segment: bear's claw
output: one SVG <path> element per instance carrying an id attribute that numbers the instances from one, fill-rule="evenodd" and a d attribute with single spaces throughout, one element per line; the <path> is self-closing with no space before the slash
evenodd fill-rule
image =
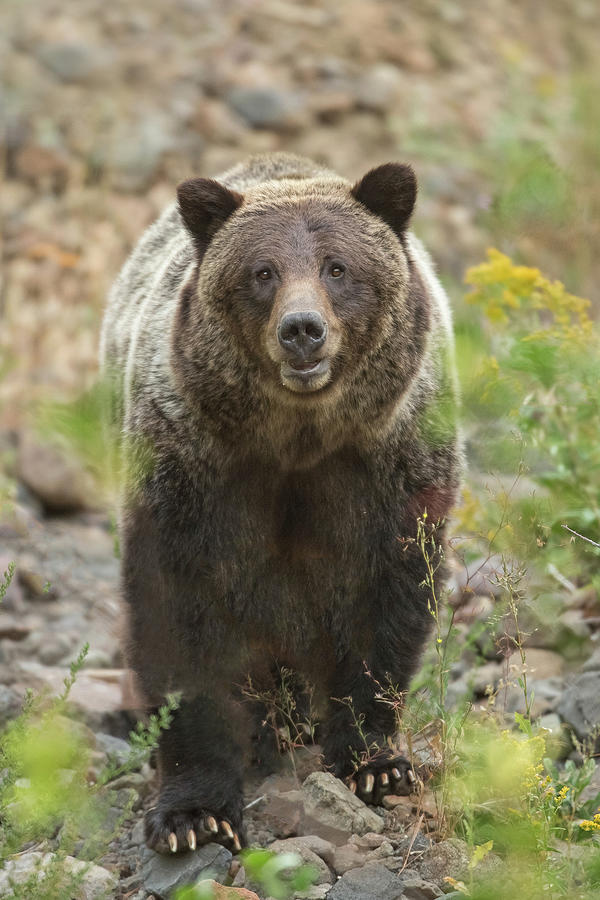
<path id="1" fill-rule="evenodd" d="M 194 851 L 199 847 L 210 842 L 219 843 L 236 853 L 240 851 L 242 844 L 238 833 L 225 818 L 218 822 L 215 817 L 201 810 L 184 812 L 172 811 L 161 812 L 157 807 L 148 811 L 146 818 L 146 841 L 148 846 L 158 852 L 168 852 L 175 853 L 189 850 Z"/>
<path id="2" fill-rule="evenodd" d="M 414 791 L 418 781 L 410 763 L 406 758 L 386 753 L 381 753 L 356 770 L 345 782 L 351 791 L 367 804 L 379 805 L 386 794 L 407 795 Z"/>

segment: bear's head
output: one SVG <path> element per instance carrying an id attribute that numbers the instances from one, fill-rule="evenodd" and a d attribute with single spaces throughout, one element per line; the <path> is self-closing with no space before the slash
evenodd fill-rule
<path id="1" fill-rule="evenodd" d="M 412 379 L 421 359 L 427 326 L 425 309 L 416 309 L 423 300 L 423 290 L 411 290 L 412 273 L 405 235 L 416 198 L 416 179 L 411 166 L 390 163 L 371 170 L 353 186 L 337 176 L 275 180 L 252 186 L 241 194 L 212 179 L 197 178 L 184 182 L 178 188 L 179 211 L 194 241 L 199 266 L 180 297 L 179 328 L 191 334 L 203 325 L 217 347 L 217 334 L 224 324 L 231 339 L 225 355 L 231 365 L 231 346 L 244 355 L 244 366 L 259 372 L 262 388 L 285 403 L 308 404 L 350 389 L 366 365 L 382 370 L 376 377 L 389 400 Z M 205 338 L 196 366 L 208 366 Z M 220 361 L 212 359 L 210 367 L 213 373 Z"/>

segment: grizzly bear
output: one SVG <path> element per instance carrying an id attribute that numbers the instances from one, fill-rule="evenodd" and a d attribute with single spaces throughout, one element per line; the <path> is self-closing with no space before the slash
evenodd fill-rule
<path id="1" fill-rule="evenodd" d="M 126 467 L 120 521 L 123 591 L 128 621 L 127 655 L 149 707 L 161 703 L 168 692 L 179 692 L 179 706 L 158 747 L 159 799 L 146 816 L 146 841 L 151 848 L 174 851 L 215 840 L 237 851 L 244 840 L 242 817 L 243 729 L 239 724 L 240 686 L 250 672 L 254 687 L 270 690 L 279 667 L 286 666 L 313 684 L 325 703 L 320 735 L 325 767 L 349 783 L 363 801 L 378 803 L 387 791 L 407 791 L 414 776 L 409 763 L 390 747 L 395 711 L 377 699 L 378 684 L 388 679 L 405 692 L 432 625 L 424 557 L 416 540 L 418 518 L 438 524 L 437 539 L 443 541 L 444 519 L 455 499 L 460 472 L 460 452 L 455 423 L 456 393 L 449 305 L 425 250 L 408 229 L 418 189 L 411 166 L 392 163 L 374 168 L 354 184 L 301 157 L 279 153 L 254 157 L 214 179 L 196 177 L 179 185 L 178 199 L 141 238 L 113 287 L 104 321 L 101 352 L 103 368 L 114 387 Z M 366 737 L 357 733 L 356 718 L 378 753 L 356 765 Z M 255 710 L 258 731 L 265 713 Z"/>

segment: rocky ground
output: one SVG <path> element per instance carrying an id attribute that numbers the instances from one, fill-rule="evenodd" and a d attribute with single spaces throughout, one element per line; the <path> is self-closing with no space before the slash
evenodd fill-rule
<path id="1" fill-rule="evenodd" d="M 421 183 L 415 227 L 426 240 L 446 281 L 459 286 L 467 266 L 480 260 L 491 242 L 569 283 L 569 288 L 597 299 L 598 263 L 592 248 L 598 236 L 595 181 L 597 43 L 600 9 L 592 0 L 559 0 L 540 9 L 536 0 L 487 0 L 469 5 L 451 0 L 289 2 L 285 0 L 180 0 L 167 4 L 159 0 L 114 5 L 95 0 L 64 5 L 52 0 L 4 0 L 0 33 L 0 137 L 5 176 L 1 199 L 3 276 L 0 291 L 2 374 L 0 420 L 14 428 L 41 393 L 73 394 L 95 379 L 98 326 L 107 289 L 139 233 L 173 197 L 176 183 L 192 174 L 215 175 L 250 153 L 284 149 L 309 155 L 354 180 L 372 166 L 395 158 L 413 163 Z M 527 179 L 530 153 L 550 155 L 541 183 Z M 500 192 L 508 191 L 516 205 L 498 203 Z M 553 197 L 539 195 L 548 176 Z"/>
<path id="2" fill-rule="evenodd" d="M 110 759 L 125 760 L 130 749 L 127 741 L 135 704 L 119 648 L 118 564 L 110 522 L 104 514 L 83 508 L 60 516 L 48 514 L 47 499 L 55 503 L 63 483 L 73 483 L 73 463 L 62 472 L 54 455 L 43 479 L 45 492 L 33 493 L 34 482 L 19 482 L 16 506 L 3 521 L 1 570 L 14 560 L 17 570 L 0 611 L 0 723 L 5 723 L 19 712 L 26 689 L 59 691 L 68 668 L 86 640 L 90 642 L 88 657 L 72 691 L 69 713 L 82 724 L 92 756 L 91 778 Z M 333 776 L 320 770 L 317 746 L 296 750 L 293 763 L 284 759 L 283 772 L 262 780 L 250 773 L 246 787 L 248 836 L 252 845 L 297 853 L 319 873 L 315 885 L 294 895 L 299 898 L 430 900 L 449 890 L 446 876 L 459 879 L 466 874 L 469 859 L 466 846 L 458 839 L 441 839 L 435 798 L 427 785 L 410 797 L 387 796 L 379 808 L 367 807 Z M 175 856 L 161 856 L 143 847 L 143 812 L 153 801 L 156 776 L 147 762 L 138 770 L 120 776 L 112 783 L 111 818 L 116 824 L 126 806 L 130 811 L 104 855 L 86 876 L 87 897 L 101 897 L 103 891 L 117 898 L 168 900 L 175 888 L 207 876 L 265 896 L 226 849 L 213 844 Z M 570 605 L 553 628 L 532 633 L 528 653 L 530 688 L 535 694 L 533 714 L 564 744 L 560 756 L 577 755 L 563 730 L 566 722 L 582 740 L 600 718 L 600 651 L 596 619 L 589 615 L 590 592 L 571 590 Z M 508 714 L 523 708 L 523 694 L 515 685 L 516 657 L 504 658 L 496 649 L 484 647 L 466 650 L 452 669 L 448 704 L 469 696 L 477 708 L 488 705 L 491 685 L 498 688 L 494 703 Z M 467 630 L 478 620 L 488 619 L 494 607 L 496 589 L 490 579 L 494 559 L 466 570 L 456 565 L 452 581 L 457 627 Z M 53 840 L 28 847 L 7 869 L 13 877 L 27 874 L 35 864 L 52 859 Z M 437 766 L 433 745 L 424 737 L 413 745 L 414 760 L 424 776 Z M 492 852 L 485 860 L 486 870 L 501 863 Z M 37 475 L 46 458 L 44 447 L 38 447 Z M 591 789 L 600 790 L 600 768 Z M 571 646 L 567 660 L 557 647 Z"/>

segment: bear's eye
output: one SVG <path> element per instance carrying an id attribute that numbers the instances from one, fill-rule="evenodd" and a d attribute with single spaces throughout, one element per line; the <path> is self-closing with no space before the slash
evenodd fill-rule
<path id="1" fill-rule="evenodd" d="M 333 263 L 330 269 L 330 275 L 334 278 L 338 278 L 342 277 L 345 271 L 344 265 Z"/>
<path id="2" fill-rule="evenodd" d="M 273 274 L 271 269 L 268 267 L 264 267 L 259 270 L 256 274 L 257 279 L 263 281 L 267 281 L 271 279 Z"/>

